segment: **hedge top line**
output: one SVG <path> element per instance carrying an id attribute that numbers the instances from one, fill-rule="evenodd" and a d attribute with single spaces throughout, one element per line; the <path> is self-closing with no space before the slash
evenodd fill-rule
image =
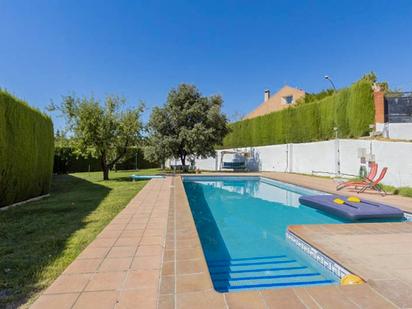
<path id="1" fill-rule="evenodd" d="M 32 112 L 33 112 L 45 119 L 43 120 L 49 121 L 51 124 L 52 122 L 51 117 L 37 108 L 31 106 L 25 101 L 17 97 L 5 89 L 1 88 L 0 89 L 0 96 L 7 96 L 17 103 L 21 104 L 21 106 Z"/>
<path id="2" fill-rule="evenodd" d="M 258 116 L 253 118 L 248 119 L 244 119 L 229 123 L 231 124 L 229 125 L 234 125 L 243 122 L 252 121 L 259 118 L 263 118 L 276 113 L 280 113 L 293 109 L 302 109 L 308 106 L 313 105 L 320 104 L 329 100 L 333 97 L 337 96 L 343 92 L 349 90 L 360 83 L 365 82 L 370 84 L 371 86 L 371 93 L 373 89 L 372 87 L 372 83 L 368 81 L 365 79 L 361 79 L 352 83 L 350 86 L 338 89 L 332 94 L 321 99 L 310 102 L 301 105 L 295 106 L 297 105 L 292 105 L 285 109 Z"/>

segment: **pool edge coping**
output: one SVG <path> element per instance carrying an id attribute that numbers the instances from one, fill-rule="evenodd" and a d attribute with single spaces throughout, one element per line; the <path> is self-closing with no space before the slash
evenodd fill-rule
<path id="1" fill-rule="evenodd" d="M 286 240 L 292 242 L 294 246 L 298 247 L 301 253 L 309 258 L 315 262 L 321 267 L 332 273 L 336 278 L 341 279 L 346 275 L 354 273 L 337 261 L 321 250 L 315 247 L 296 234 L 291 230 L 294 226 L 288 226 L 286 233 Z M 297 226 L 303 226 L 302 224 Z"/>

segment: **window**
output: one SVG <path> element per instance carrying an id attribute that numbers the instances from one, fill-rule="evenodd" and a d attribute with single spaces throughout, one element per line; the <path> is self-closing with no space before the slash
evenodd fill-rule
<path id="1" fill-rule="evenodd" d="M 282 97 L 282 103 L 287 104 L 293 104 L 294 102 L 293 97 L 291 94 L 290 96 L 286 96 Z"/>

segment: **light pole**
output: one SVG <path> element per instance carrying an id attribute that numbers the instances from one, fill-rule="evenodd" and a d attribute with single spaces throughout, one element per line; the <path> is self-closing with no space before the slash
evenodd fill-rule
<path id="1" fill-rule="evenodd" d="M 330 82 L 335 92 L 336 92 L 336 88 L 331 78 L 327 75 L 325 75 L 324 78 Z"/>

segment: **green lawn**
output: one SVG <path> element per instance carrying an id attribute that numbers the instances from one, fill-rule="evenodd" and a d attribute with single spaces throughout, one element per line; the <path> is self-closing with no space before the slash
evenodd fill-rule
<path id="1" fill-rule="evenodd" d="M 15 307 L 30 300 L 41 290 L 48 286 L 118 213 L 148 181 L 141 181 L 131 182 L 128 177 L 135 171 L 119 171 L 110 173 L 111 181 L 102 181 L 102 172 L 82 173 L 54 176 L 51 191 L 51 196 L 42 200 L 15 207 L 4 211 L 0 211 L 0 307 Z M 142 174 L 153 174 L 160 171 L 156 169 L 138 171 Z"/>
<path id="2" fill-rule="evenodd" d="M 406 197 L 412 197 L 412 187 L 397 187 L 386 185 L 383 186 L 386 192 L 389 193 Z"/>

